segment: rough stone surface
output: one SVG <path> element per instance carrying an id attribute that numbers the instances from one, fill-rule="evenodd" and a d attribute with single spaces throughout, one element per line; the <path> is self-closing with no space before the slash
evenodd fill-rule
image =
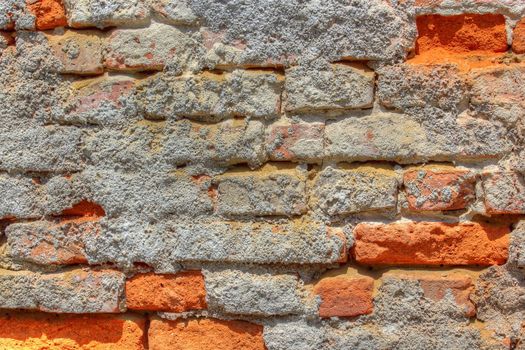
<path id="1" fill-rule="evenodd" d="M 219 213 L 228 216 L 248 215 L 261 216 L 277 215 L 278 216 L 290 216 L 303 214 L 307 212 L 306 197 L 306 180 L 304 175 L 297 171 L 292 169 L 288 170 L 267 172 L 272 169 L 267 168 L 261 172 L 241 172 L 237 173 L 233 172 L 228 175 L 221 176 L 216 180 L 217 192 L 217 209 Z"/>
<path id="2" fill-rule="evenodd" d="M 268 155 L 271 160 L 278 161 L 291 161 L 298 162 L 302 161 L 311 162 L 320 162 L 324 154 L 324 131 L 325 125 L 321 122 L 309 122 L 280 120 L 273 123 L 267 128 L 265 144 Z"/>
<path id="3" fill-rule="evenodd" d="M 110 270 L 92 271 L 86 271 L 79 269 L 75 269 L 62 273 L 45 274 L 29 272 L 14 272 L 3 270 L 0 276 L 0 307 L 7 309 L 25 309 L 61 313 L 109 313 L 120 312 L 124 306 L 120 304 L 123 299 L 125 277 L 122 273 Z"/>
<path id="4" fill-rule="evenodd" d="M 282 79 L 278 74 L 262 71 L 247 71 L 235 70 L 231 73 L 204 73 L 194 76 L 171 77 L 163 74 L 154 75 L 139 87 L 139 104 L 150 118 L 159 119 L 182 117 L 186 116 L 195 118 L 216 120 L 231 117 L 241 116 L 261 118 L 271 118 L 276 117 L 280 110 L 280 98 Z"/>
<path id="5" fill-rule="evenodd" d="M 7 244 L 9 248 L 9 253 L 13 258 L 37 264 L 46 265 L 66 265 L 87 263 L 87 258 L 85 250 L 85 242 L 88 237 L 96 237 L 100 232 L 100 224 L 96 220 L 80 218 L 82 219 L 73 219 L 60 223 L 56 223 L 44 221 L 38 221 L 26 223 L 16 223 L 8 226 L 6 230 Z"/>
<path id="6" fill-rule="evenodd" d="M 414 26 L 409 22 L 413 12 L 403 3 L 388 4 L 378 0 L 370 1 L 358 1 L 346 4 L 330 1 L 322 4 L 315 1 L 301 3 L 297 1 L 281 2 L 269 2 L 251 1 L 240 7 L 233 6 L 233 1 L 219 2 L 214 0 L 194 1 L 189 0 L 190 9 L 202 20 L 204 26 L 208 27 L 212 57 L 220 63 L 232 64 L 289 64 L 295 62 L 309 62 L 321 56 L 330 61 L 335 61 L 343 58 L 366 59 L 393 59 L 405 55 L 405 51 L 411 46 L 415 33 Z"/>
<path id="7" fill-rule="evenodd" d="M 495 214 L 525 214 L 525 180 L 523 176 L 518 173 L 508 172 L 498 172 L 494 173 L 490 172 L 485 174 L 483 180 L 483 186 L 485 198 L 485 206 L 488 213 Z"/>
<path id="8" fill-rule="evenodd" d="M 370 211 L 390 210 L 396 208 L 397 194 L 397 182 L 394 172 L 389 169 L 376 168 L 372 166 L 360 166 L 353 169 L 340 169 L 329 167 L 323 169 L 315 179 L 312 185 L 312 194 L 310 203 L 311 207 L 331 216 L 349 214 L 359 212 Z"/>
<path id="9" fill-rule="evenodd" d="M 81 157 L 79 144 L 81 140 L 81 131 L 75 128 L 56 126 L 48 126 L 44 127 L 25 128 L 21 129 L 16 128 L 0 133 L 0 169 L 8 171 L 64 172 L 77 171 L 83 168 Z"/>
<path id="10" fill-rule="evenodd" d="M 66 11 L 68 24 L 73 27 L 81 28 L 82 27 L 97 27 L 101 28 L 118 25 L 142 25 L 148 22 L 149 16 L 149 10 L 145 1 L 139 0 L 112 0 L 108 1 L 100 0 L 64 0 Z"/>
<path id="11" fill-rule="evenodd" d="M 217 262 L 303 264 L 325 264 L 344 261 L 345 237 L 332 232 L 327 225 L 312 222 L 270 223 L 215 222 L 208 224 L 185 224 L 174 222 L 165 222 L 155 225 L 150 225 L 140 221 L 133 222 L 118 220 L 102 220 L 102 234 L 86 242 L 89 263 L 113 262 L 124 267 L 133 265 L 134 262 L 142 262 L 152 266 L 159 272 L 172 272 L 178 269 L 178 262 L 190 261 Z"/>
<path id="12" fill-rule="evenodd" d="M 475 177 L 467 171 L 455 170 L 443 169 L 421 169 L 405 172 L 403 180 L 407 197 L 409 209 L 418 211 L 433 210 L 456 210 L 465 208 L 475 197 Z"/>
<path id="13" fill-rule="evenodd" d="M 498 334 L 503 335 L 509 338 L 511 344 L 521 343 L 523 340 L 523 321 L 525 318 L 525 279 L 522 270 L 509 266 L 500 266 L 496 267 L 492 267 L 481 275 L 476 284 L 476 291 L 473 296 L 473 300 L 477 307 L 477 315 L 480 320 L 487 322 L 487 327 L 494 330 Z"/>
<path id="14" fill-rule="evenodd" d="M 210 310 L 219 310 L 231 314 L 255 315 L 264 316 L 297 314 L 304 310 L 299 293 L 298 277 L 291 274 L 275 274 L 268 270 L 215 268 L 210 270 L 205 270 L 206 287 L 208 291 L 207 298 Z"/>
<path id="15" fill-rule="evenodd" d="M 411 163 L 432 160 L 439 161 L 456 160 L 469 161 L 498 158 L 510 150 L 510 142 L 502 138 L 506 130 L 488 121 L 466 117 L 458 120 L 444 130 L 438 130 L 437 125 L 427 125 L 419 123 L 415 118 L 403 114 L 387 113 L 380 113 L 373 115 L 350 115 L 344 118 L 327 123 L 325 131 L 325 157 L 336 160 L 347 161 L 380 160 L 396 161 L 402 163 Z M 455 136 L 446 137 L 449 132 Z"/>
<path id="16" fill-rule="evenodd" d="M 100 33 L 96 31 L 90 31 L 86 30 L 78 31 L 68 30 L 63 33 L 54 32 L 54 34 L 48 36 L 50 46 L 55 57 L 58 58 L 62 65 L 59 71 L 65 74 L 96 75 L 104 73 L 102 62 L 102 39 Z"/>
<path id="17" fill-rule="evenodd" d="M 286 100 L 285 109 L 290 112 L 295 112 L 328 109 L 340 109 L 367 108 L 372 106 L 374 90 L 374 73 L 364 66 L 344 64 L 333 64 L 319 70 L 311 67 L 305 67 L 299 66 L 288 69 L 286 73 L 285 89 L 287 98 Z"/>
<path id="18" fill-rule="evenodd" d="M 399 110 L 409 110 L 410 108 L 431 106 L 445 110 L 455 111 L 459 108 L 461 103 L 467 98 L 467 85 L 464 77 L 460 75 L 457 67 L 450 64 L 435 65 L 431 66 L 425 65 L 414 65 L 405 63 L 401 64 L 383 67 L 379 72 L 378 79 L 378 98 L 385 107 L 392 108 Z"/>
<path id="19" fill-rule="evenodd" d="M 35 218 L 41 216 L 43 211 L 40 200 L 42 195 L 38 185 L 34 180 L 29 177 L 21 176 L 10 176 L 6 174 L 0 174 L 0 192 L 3 194 L 0 197 L 0 218 L 4 219 L 11 218 L 21 218 L 19 219 Z"/>
<path id="20" fill-rule="evenodd" d="M 466 316 L 469 317 L 475 316 L 476 312 L 475 306 L 471 300 L 471 295 L 474 290 L 472 279 L 469 275 L 459 273 L 455 274 L 415 273 L 408 273 L 404 274 L 391 274 L 395 278 L 418 281 L 423 291 L 423 296 L 428 299 L 438 302 L 442 300 L 451 300 L 457 304 L 457 306 L 463 309 Z"/>
<path id="21" fill-rule="evenodd" d="M 104 65 L 109 69 L 123 71 L 147 71 L 162 70 L 166 67 L 170 69 L 179 71 L 190 70 L 196 70 L 203 65 L 203 60 L 205 53 L 204 47 L 200 41 L 197 33 L 183 27 L 179 28 L 159 23 L 155 23 L 146 29 L 115 29 L 109 35 L 105 52 Z"/>

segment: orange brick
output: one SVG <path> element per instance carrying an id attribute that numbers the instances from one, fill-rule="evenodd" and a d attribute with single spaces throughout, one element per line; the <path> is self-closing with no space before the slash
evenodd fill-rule
<path id="1" fill-rule="evenodd" d="M 145 330 L 146 320 L 140 317 L 129 315 L 116 316 L 104 315 L 60 315 L 37 313 L 2 313 L 0 317 L 0 349 L 19 350 L 84 350 L 141 350 L 146 349 L 145 342 Z"/>
<path id="2" fill-rule="evenodd" d="M 205 300 L 206 294 L 204 281 L 204 277 L 200 271 L 184 271 L 173 275 L 148 273 L 136 275 L 126 282 L 126 299 L 128 309 L 140 310 L 161 311 L 182 312 L 191 310 L 206 309 L 207 305 Z"/>
<path id="3" fill-rule="evenodd" d="M 319 316 L 324 318 L 331 317 L 351 317 L 371 313 L 373 309 L 372 295 L 374 280 L 369 277 L 354 278 L 342 276 L 325 278 L 318 282 L 314 288 L 314 293 L 321 297 L 321 303 L 319 309 Z"/>
<path id="4" fill-rule="evenodd" d="M 429 170 L 421 169 L 404 172 L 404 184 L 406 191 L 409 210 L 420 211 L 447 210 L 464 209 L 475 196 L 474 182 L 475 178 L 467 171 Z"/>
<path id="5" fill-rule="evenodd" d="M 61 216 L 89 217 L 94 219 L 99 218 L 105 216 L 105 212 L 103 208 L 99 205 L 95 203 L 86 200 L 82 200 L 71 207 L 66 209 L 61 212 Z"/>
<path id="6" fill-rule="evenodd" d="M 363 264 L 438 265 L 492 265 L 505 263 L 508 257 L 509 235 L 510 230 L 508 226 L 468 222 L 454 224 L 435 222 L 403 222 L 388 224 L 378 224 L 362 223 L 357 225 L 354 231 L 356 241 L 354 249 L 355 257 L 358 262 Z"/>
<path id="7" fill-rule="evenodd" d="M 264 330 L 262 326 L 243 321 L 226 321 L 214 319 L 183 319 L 172 321 L 157 319 L 153 319 L 150 324 L 148 335 L 150 350 L 202 350 L 206 349 L 221 350 L 264 350 L 265 346 L 262 334 Z"/>
<path id="8" fill-rule="evenodd" d="M 426 15 L 417 17 L 417 27 L 419 35 L 416 45 L 416 53 L 418 54 L 439 49 L 455 53 L 467 53 L 471 52 L 480 53 L 488 53 L 503 52 L 507 50 L 507 41 L 504 15 L 497 14 L 463 14 L 461 15 L 448 16 L 436 15 Z"/>
<path id="9" fill-rule="evenodd" d="M 466 275 L 438 275 L 423 273 L 415 273 L 411 274 L 404 274 L 400 276 L 403 279 L 409 279 L 419 281 L 425 297 L 432 300 L 437 301 L 442 300 L 447 293 L 451 293 L 457 305 L 463 309 L 466 316 L 471 317 L 475 316 L 476 312 L 475 306 L 470 299 L 470 296 L 474 289 L 470 276 Z"/>
<path id="10" fill-rule="evenodd" d="M 28 2 L 28 7 L 31 12 L 35 15 L 36 19 L 36 29 L 41 30 L 45 30 L 52 29 L 58 27 L 66 26 L 67 22 L 65 14 L 65 10 L 61 0 L 39 0 L 35 1 Z"/>
<path id="11" fill-rule="evenodd" d="M 513 37 L 512 48 L 515 53 L 521 54 L 525 53 L 525 18 L 522 18 L 517 24 L 513 32 Z"/>

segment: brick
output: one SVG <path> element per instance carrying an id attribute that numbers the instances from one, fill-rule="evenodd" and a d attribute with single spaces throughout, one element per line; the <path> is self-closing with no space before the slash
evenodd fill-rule
<path id="1" fill-rule="evenodd" d="M 22 129 L 16 128 L 0 132 L 0 170 L 13 171 L 58 172 L 69 172 L 81 170 L 83 166 L 81 160 L 79 143 L 81 138 L 81 130 L 72 127 L 50 126 L 42 127 L 36 126 Z"/>
<path id="2" fill-rule="evenodd" d="M 505 136 L 505 129 L 498 124 L 489 121 L 466 117 L 459 119 L 451 119 L 444 129 L 443 123 L 437 123 L 433 120 L 423 123 L 408 115 L 393 113 L 379 113 L 371 115 L 364 115 L 357 113 L 332 121 L 328 121 L 325 130 L 325 157 L 332 160 L 341 161 L 359 161 L 382 160 L 395 161 L 401 163 L 411 163 L 430 160 L 441 161 L 461 160 L 469 162 L 501 157 L 511 149 L 511 144 Z"/>
<path id="3" fill-rule="evenodd" d="M 436 15 L 426 15 L 417 17 L 417 27 L 419 35 L 416 44 L 416 53 L 418 54 L 439 49 L 455 53 L 464 53 L 475 52 L 484 53 L 505 52 L 507 49 L 507 41 L 504 15 L 499 14 L 463 14 L 459 15 L 448 16 Z"/>
<path id="4" fill-rule="evenodd" d="M 21 219 L 35 218 L 39 217 L 43 214 L 42 201 L 42 194 L 39 186 L 32 178 L 19 175 L 14 175 L 0 174 L 0 193 L 3 193 L 0 197 L 0 219 L 16 218 Z"/>
<path id="5" fill-rule="evenodd" d="M 213 207 L 212 200 L 209 194 L 210 180 L 199 182 L 183 171 L 170 174 L 155 172 L 146 176 L 147 172 L 127 173 L 116 170 L 103 170 L 91 169 L 82 174 L 82 180 L 92 194 L 92 200 L 103 207 L 108 217 L 118 217 L 122 215 L 130 215 L 153 219 L 164 218 L 168 215 L 174 215 L 180 219 L 186 217 L 194 219 L 200 216 L 211 214 Z"/>
<path id="6" fill-rule="evenodd" d="M 229 117 L 239 117 L 272 118 L 277 117 L 280 111 L 280 97 L 282 85 L 282 76 L 265 71 L 250 71 L 234 70 L 233 72 L 219 74 L 207 72 L 192 76 L 169 77 L 163 74 L 157 74 L 146 80 L 139 88 L 139 102 L 149 118 L 162 119 L 184 116 L 215 121 Z"/>
<path id="7" fill-rule="evenodd" d="M 219 214 L 230 216 L 250 215 L 255 216 L 269 216 L 273 215 L 288 216 L 305 214 L 307 210 L 306 195 L 306 176 L 295 169 L 281 169 L 270 166 L 266 166 L 259 171 L 244 171 L 232 172 L 218 177 L 214 181 L 217 187 L 217 210 Z"/>
<path id="8" fill-rule="evenodd" d="M 200 271 L 184 271 L 173 275 L 167 274 L 143 273 L 134 276 L 126 281 L 126 304 L 128 309 L 135 310 L 182 312 L 193 310 L 201 310 L 207 308 L 204 278 Z"/>
<path id="9" fill-rule="evenodd" d="M 523 270 L 515 268 L 508 266 L 495 266 L 483 271 L 476 281 L 475 290 L 471 297 L 477 309 L 476 318 L 484 323 L 489 327 L 507 336 L 509 341 L 519 344 L 522 339 L 524 320 L 524 313 L 522 300 L 524 285 L 523 274 Z"/>
<path id="10" fill-rule="evenodd" d="M 318 58 L 326 62 L 335 62 L 343 59 L 360 60 L 387 60 L 397 56 L 404 57 L 406 49 L 412 46 L 415 32 L 407 6 L 391 5 L 381 0 L 360 0 L 349 3 L 329 3 L 330 11 L 326 11 L 327 5 L 309 0 L 301 7 L 301 18 L 297 17 L 298 6 L 285 2 L 275 3 L 270 12 L 266 3 L 252 1 L 240 7 L 216 0 L 203 2 L 188 2 L 192 11 L 199 16 L 199 21 L 205 25 L 203 29 L 207 38 L 210 61 L 219 66 L 264 66 L 269 67 L 290 66 L 304 62 L 311 62 Z M 232 25 L 232 18 L 243 25 Z M 323 24 L 322 29 L 310 23 Z M 336 22 L 338 25 L 323 25 Z M 304 18 L 310 19 L 305 23 Z"/>
<path id="11" fill-rule="evenodd" d="M 277 161 L 291 161 L 298 162 L 302 161 L 311 162 L 320 162 L 323 156 L 324 150 L 323 138 L 324 136 L 324 123 L 318 122 L 288 122 L 280 119 L 268 126 L 266 133 L 266 149 L 270 160 Z"/>
<path id="12" fill-rule="evenodd" d="M 516 54 L 521 54 L 525 53 L 525 20 L 522 18 L 516 25 L 513 31 L 513 35 L 512 48 L 513 52 L 518 53 Z"/>
<path id="13" fill-rule="evenodd" d="M 311 186 L 310 207 L 331 216 L 338 215 L 343 215 L 368 211 L 394 210 L 397 203 L 397 182 L 394 171 L 390 169 L 370 166 L 365 165 L 351 168 L 336 168 L 329 166 L 322 170 L 315 178 Z"/>
<path id="14" fill-rule="evenodd" d="M 525 90 L 520 82 L 521 80 L 525 79 L 525 68 L 519 66 L 499 67 L 479 69 L 472 70 L 469 79 L 471 87 L 471 93 L 470 104 L 474 114 L 492 120 L 500 120 L 511 130 L 515 129 L 515 124 L 520 122 L 519 115 L 525 112 Z"/>
<path id="15" fill-rule="evenodd" d="M 261 121 L 242 119 L 228 119 L 218 123 L 210 124 L 195 122 L 185 119 L 178 121 L 168 121 L 165 128 L 163 141 L 162 158 L 169 164 L 203 166 L 208 167 L 211 163 L 220 166 L 245 163 L 254 168 L 260 166 L 266 159 L 264 147 L 264 125 Z"/>
<path id="16" fill-rule="evenodd" d="M 102 62 L 103 41 L 100 33 L 96 31 L 86 30 L 79 31 L 77 30 L 67 30 L 60 34 L 52 33 L 47 34 L 50 46 L 54 55 L 61 63 L 60 73 L 68 74 L 89 75 L 96 75 L 101 74 L 105 71 Z"/>
<path id="17" fill-rule="evenodd" d="M 362 264 L 435 265 L 492 265 L 505 263 L 508 257 L 509 235 L 510 230 L 508 226 L 467 222 L 451 224 L 436 222 L 401 222 L 403 223 L 379 224 L 362 223 L 355 226 L 354 233 L 356 242 L 354 248 L 356 261 Z"/>
<path id="18" fill-rule="evenodd" d="M 511 238 L 511 242 L 509 250 L 509 254 L 508 265 L 516 265 L 519 267 L 525 267 L 525 221 L 522 220 L 517 224 L 512 232 Z"/>
<path id="19" fill-rule="evenodd" d="M 26 271 L 16 272 L 4 270 L 0 270 L 0 308 L 9 309 L 22 309 L 61 313 L 115 313 L 121 311 L 124 291 L 125 276 L 120 272 L 109 270 L 92 271 L 79 269 L 74 269 L 66 272 L 48 273 L 48 274 Z"/>
<path id="20" fill-rule="evenodd" d="M 66 11 L 67 19 L 69 26 L 76 28 L 91 27 L 95 27 L 102 28 L 112 26 L 119 26 L 123 25 L 130 26 L 137 26 L 147 24 L 150 14 L 146 2 L 139 0 L 112 0 L 108 1 L 96 0 L 64 0 Z"/>
<path id="21" fill-rule="evenodd" d="M 37 221 L 25 223 L 15 223 L 9 226 L 6 230 L 7 244 L 9 248 L 9 252 L 12 257 L 20 260 L 42 265 L 63 265 L 84 264 L 88 263 L 87 256 L 85 249 L 85 241 L 97 237 L 100 233 L 100 225 L 97 220 L 86 218 L 81 218 L 77 219 L 70 219 L 57 223 L 45 221 Z"/>
<path id="22" fill-rule="evenodd" d="M 484 201 L 487 213 L 492 214 L 525 214 L 525 179 L 521 174 L 512 172 L 487 172 L 483 174 Z"/>
<path id="23" fill-rule="evenodd" d="M 326 264 L 346 261 L 346 239 L 342 231 L 314 221 L 297 220 L 274 224 L 262 222 L 229 222 L 213 221 L 209 223 L 195 222 L 186 223 L 179 221 L 164 220 L 155 225 L 139 220 L 107 220 L 103 222 L 103 233 L 96 239 L 87 242 L 90 263 L 95 264 L 111 262 L 123 267 L 131 267 L 136 262 L 146 263 L 160 272 L 177 272 L 180 262 L 219 262 L 265 264 Z"/>
<path id="24" fill-rule="evenodd" d="M 195 25 L 198 21 L 198 16 L 194 13 L 189 4 L 185 1 L 161 0 L 150 0 L 151 10 L 158 14 L 166 21 L 171 24 L 180 25 Z"/>
<path id="25" fill-rule="evenodd" d="M 151 320 L 150 327 L 148 333 L 149 345 L 151 350 L 178 349 L 205 349 L 226 350 L 240 349 L 251 350 L 264 350 L 265 346 L 262 334 L 263 330 L 262 326 L 243 321 L 226 321 L 208 318 L 202 319 L 193 319 L 170 321 L 158 319 Z"/>
<path id="26" fill-rule="evenodd" d="M 135 80 L 127 77 L 113 77 L 111 78 L 100 78 L 74 83 L 70 87 L 70 95 L 64 106 L 65 112 L 60 118 L 56 118 L 57 121 L 69 124 L 91 124 L 109 126 L 117 124 L 123 120 L 129 120 L 138 113 L 135 99 L 133 95 Z"/>
<path id="27" fill-rule="evenodd" d="M 387 274 L 389 276 L 391 275 L 402 280 L 418 281 L 423 293 L 424 297 L 436 302 L 441 301 L 451 295 L 456 305 L 461 308 L 467 317 L 471 317 L 475 316 L 476 312 L 475 306 L 470 299 L 471 294 L 474 290 L 474 286 L 471 277 L 465 274 L 456 273 L 448 274 L 440 274 L 411 272 L 413 273 Z"/>
<path id="28" fill-rule="evenodd" d="M 409 209 L 414 211 L 455 210 L 466 208 L 475 197 L 475 176 L 468 171 L 440 169 L 417 169 L 406 171 L 403 178 Z"/>
<path id="29" fill-rule="evenodd" d="M 154 23 L 147 28 L 135 29 L 118 29 L 111 31 L 107 39 L 104 61 L 104 66 L 110 70 L 123 71 L 162 71 L 166 66 L 175 67 L 180 70 L 197 70 L 205 54 L 204 46 L 195 37 L 193 32 L 187 28 L 180 28 L 160 23 Z"/>
<path id="30" fill-rule="evenodd" d="M 375 73 L 365 66 L 356 64 L 333 64 L 321 69 L 314 69 L 310 67 L 297 66 L 286 70 L 285 89 L 287 98 L 286 100 L 285 109 L 290 112 L 301 112 L 314 110 L 368 108 L 372 106 L 374 93 L 375 77 Z"/>
<path id="31" fill-rule="evenodd" d="M 36 29 L 41 30 L 47 30 L 52 29 L 56 27 L 63 27 L 67 25 L 67 22 L 65 14 L 65 10 L 61 0 L 39 0 L 35 1 L 29 1 L 27 6 L 30 12 L 36 16 L 35 25 Z"/>
<path id="32" fill-rule="evenodd" d="M 433 107 L 448 111 L 456 111 L 460 108 L 460 104 L 468 99 L 466 79 L 460 73 L 457 65 L 443 64 L 428 65 L 403 63 L 384 67 L 378 70 L 377 96 L 381 104 L 387 107 L 405 111 L 416 108 Z"/>
<path id="33" fill-rule="evenodd" d="M 298 276 L 293 273 L 280 273 L 270 269 L 260 268 L 217 268 L 211 267 L 204 271 L 205 275 L 208 304 L 210 311 L 217 311 L 229 314 L 264 316 L 296 314 L 300 314 L 304 308 L 301 299 Z"/>
<path id="34" fill-rule="evenodd" d="M 40 350 L 44 349 L 55 350 L 61 349 L 82 350 L 146 350 L 146 319 L 133 315 L 60 315 L 37 313 L 1 313 L 0 318 L 0 348 L 14 350 Z"/>
<path id="35" fill-rule="evenodd" d="M 336 317 L 352 317 L 360 315 L 369 314 L 373 311 L 372 295 L 374 283 L 373 279 L 369 277 L 357 277 L 353 278 L 345 276 L 339 276 L 335 277 L 329 277 L 321 279 L 314 287 L 314 293 L 320 297 L 321 301 L 319 308 L 319 316 L 323 318 Z"/>

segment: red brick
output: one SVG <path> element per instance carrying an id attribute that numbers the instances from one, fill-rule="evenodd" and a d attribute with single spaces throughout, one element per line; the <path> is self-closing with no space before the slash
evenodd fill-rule
<path id="1" fill-rule="evenodd" d="M 126 300 L 128 309 L 140 310 L 161 311 L 182 312 L 191 310 L 206 309 L 206 293 L 203 274 L 199 271 L 184 271 L 173 275 L 148 273 L 136 275 L 126 282 Z"/>
<path id="2" fill-rule="evenodd" d="M 419 282 L 423 291 L 424 297 L 435 301 L 439 301 L 443 299 L 447 293 L 451 293 L 457 305 L 463 309 L 467 317 L 475 316 L 476 312 L 475 306 L 470 299 L 470 296 L 474 289 L 471 277 L 470 276 L 461 274 L 451 275 L 439 275 L 427 273 L 409 273 L 398 276 L 403 279 L 416 280 Z"/>
<path id="3" fill-rule="evenodd" d="M 140 317 L 131 315 L 114 316 L 104 315 L 61 315 L 34 313 L 2 313 L 0 317 L 0 349 L 19 350 L 113 350 L 141 350 L 146 349 L 145 340 L 145 332 L 146 320 Z"/>
<path id="4" fill-rule="evenodd" d="M 514 52 L 518 54 L 522 54 L 525 53 L 525 18 L 522 18 L 517 24 L 513 32 L 513 37 L 512 48 Z"/>
<path id="5" fill-rule="evenodd" d="M 525 178 L 517 173 L 513 172 L 495 172 L 491 173 L 483 173 L 483 186 L 485 198 L 484 199 L 486 212 L 490 214 L 525 214 Z"/>
<path id="6" fill-rule="evenodd" d="M 39 0 L 35 1 L 28 1 L 28 9 L 35 15 L 36 19 L 35 23 L 36 29 L 41 30 L 47 30 L 52 29 L 56 27 L 62 27 L 67 25 L 67 21 L 63 4 L 61 0 Z"/>
<path id="7" fill-rule="evenodd" d="M 319 316 L 324 318 L 333 317 L 351 317 L 371 313 L 373 309 L 372 296 L 374 281 L 371 277 L 365 277 L 355 278 L 343 276 L 325 278 L 318 282 L 314 288 L 314 293 L 321 297 L 321 303 L 319 309 Z"/>
<path id="8" fill-rule="evenodd" d="M 426 15 L 417 17 L 417 27 L 419 35 L 416 45 L 416 53 L 418 54 L 439 49 L 455 53 L 467 53 L 471 52 L 482 53 L 488 53 L 503 52 L 507 50 L 507 41 L 504 15 L 498 14 L 462 14 L 453 16 L 431 15 Z"/>
<path id="9" fill-rule="evenodd" d="M 355 257 L 358 262 L 364 264 L 432 265 L 487 265 L 502 264 L 506 262 L 508 256 L 509 234 L 510 230 L 508 226 L 469 222 L 459 223 L 421 222 L 398 222 L 400 223 L 382 224 L 362 223 L 357 225 L 354 231 L 356 241 L 354 249 Z"/>
<path id="10" fill-rule="evenodd" d="M 265 346 L 262 334 L 263 330 L 262 326 L 243 321 L 227 321 L 215 319 L 181 319 L 173 321 L 154 319 L 151 321 L 148 334 L 150 350 L 201 350 L 205 349 L 222 350 L 264 350 Z"/>
<path id="11" fill-rule="evenodd" d="M 407 196 L 408 205 L 410 210 L 420 211 L 445 210 L 454 210 L 466 208 L 471 200 L 475 198 L 475 178 L 467 171 L 432 170 L 420 169 L 405 172 L 404 177 L 404 184 Z"/>

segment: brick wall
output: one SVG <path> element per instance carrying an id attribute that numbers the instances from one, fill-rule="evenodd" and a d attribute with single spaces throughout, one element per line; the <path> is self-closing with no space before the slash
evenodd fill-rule
<path id="1" fill-rule="evenodd" d="M 351 1 L 185 0 L 0 0 L 0 349 L 220 350 L 233 349 L 303 350 L 370 349 L 525 349 L 525 2 L 509 0 L 357 0 Z"/>

